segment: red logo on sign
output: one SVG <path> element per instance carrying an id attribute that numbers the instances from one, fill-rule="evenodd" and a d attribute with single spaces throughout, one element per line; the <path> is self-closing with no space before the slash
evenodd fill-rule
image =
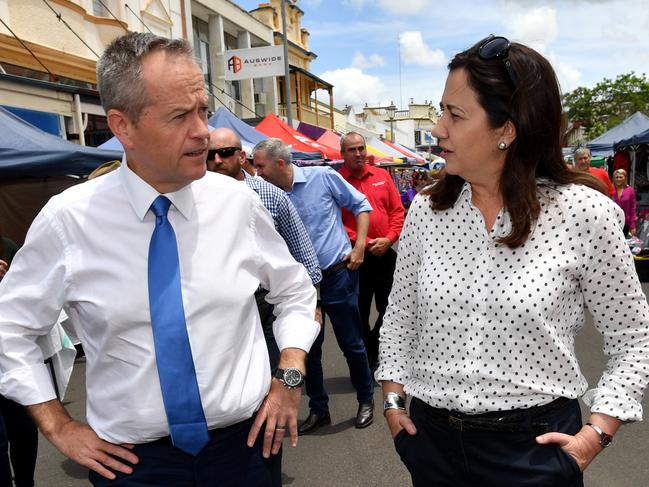
<path id="1" fill-rule="evenodd" d="M 241 58 L 237 56 L 232 56 L 228 61 L 228 68 L 233 71 L 232 72 L 236 74 L 237 73 L 242 69 L 243 65 Z"/>

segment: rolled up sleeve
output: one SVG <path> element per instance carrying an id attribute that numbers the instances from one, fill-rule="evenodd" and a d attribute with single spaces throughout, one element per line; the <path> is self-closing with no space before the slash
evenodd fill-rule
<path id="1" fill-rule="evenodd" d="M 635 269 L 631 255 L 620 228 L 623 217 L 612 202 L 596 223 L 594 235 L 590 243 L 590 252 L 585 262 L 581 284 L 586 305 L 593 316 L 595 325 L 603 337 L 603 349 L 608 359 L 606 368 L 596 387 L 586 392 L 583 399 L 592 411 L 609 415 L 624 421 L 638 421 L 642 419 L 642 402 L 644 390 L 649 382 L 649 308 Z"/>

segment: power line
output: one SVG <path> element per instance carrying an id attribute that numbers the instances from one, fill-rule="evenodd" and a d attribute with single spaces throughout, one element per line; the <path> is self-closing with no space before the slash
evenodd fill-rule
<path id="1" fill-rule="evenodd" d="M 50 71 L 36 55 L 13 31 L 0 17 L 0 21 L 9 31 L 24 48 L 28 51 L 45 70 L 48 74 L 52 82 L 57 81 L 57 76 Z"/>
<path id="2" fill-rule="evenodd" d="M 97 0 L 108 13 L 114 18 L 125 31 L 126 32 L 128 33 L 129 31 L 124 25 L 112 12 L 103 2 L 102 0 Z"/>
<path id="3" fill-rule="evenodd" d="M 128 4 L 129 3 L 125 3 L 125 7 L 132 12 L 135 16 L 149 32 L 149 33 L 153 33 L 142 19 L 132 10 Z"/>
<path id="4" fill-rule="evenodd" d="M 62 15 L 54 10 L 48 2 L 47 0 L 42 0 L 52 11 L 56 15 L 57 19 L 65 25 L 83 44 L 98 58 L 101 57 L 73 30 L 70 26 L 62 17 Z"/>

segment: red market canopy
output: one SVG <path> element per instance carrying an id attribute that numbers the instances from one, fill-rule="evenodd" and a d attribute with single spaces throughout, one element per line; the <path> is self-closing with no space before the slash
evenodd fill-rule
<path id="1" fill-rule="evenodd" d="M 422 164 L 426 162 L 423 158 L 412 151 L 409 150 L 403 146 L 397 143 L 393 143 L 385 139 L 381 141 L 399 152 L 405 155 L 406 157 L 415 159 L 416 162 Z"/>
<path id="2" fill-rule="evenodd" d="M 267 136 L 281 139 L 293 149 L 306 152 L 311 152 L 316 151 L 321 152 L 326 159 L 335 160 L 341 159 L 341 155 L 339 149 L 317 142 L 304 135 L 291 127 L 278 118 L 274 113 L 269 113 L 256 127 L 256 129 Z"/>
<path id="3" fill-rule="evenodd" d="M 366 146 L 368 154 L 368 161 L 371 163 L 390 163 L 394 162 L 394 157 L 389 156 L 369 145 L 366 140 Z M 340 147 L 340 136 L 328 129 L 316 140 L 320 143 L 332 147 Z"/>

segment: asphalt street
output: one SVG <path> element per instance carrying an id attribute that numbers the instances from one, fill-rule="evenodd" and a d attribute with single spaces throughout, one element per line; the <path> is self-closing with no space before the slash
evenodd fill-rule
<path id="1" fill-rule="evenodd" d="M 363 430 L 354 429 L 353 422 L 357 407 L 355 393 L 349 380 L 345 360 L 336 343 L 330 326 L 328 326 L 324 350 L 324 365 L 326 384 L 330 397 L 331 426 L 324 427 L 313 434 L 300 437 L 297 449 L 286 447 L 284 453 L 283 484 L 292 487 L 393 487 L 410 485 L 410 479 L 393 448 L 393 444 L 379 408 L 382 399 L 379 386 L 375 387 L 375 401 L 377 408 L 375 423 Z M 585 484 L 589 487 L 649 487 L 649 464 L 645 448 L 649 447 L 649 422 L 624 425 L 616 436 L 614 444 L 601 454 L 585 472 Z M 67 459 L 41 437 L 35 483 L 39 487 L 73 487 L 89 485 L 86 470 Z M 591 385 L 597 381 L 605 362 L 601 349 L 601 339 L 589 318 L 577 341 L 577 348 L 583 372 Z M 84 381 L 85 363 L 77 362 L 64 403 L 73 417 L 84 420 Z M 308 413 L 306 396 L 302 398 L 301 419 Z M 649 285 L 643 284 L 646 295 Z M 647 411 L 647 399 L 644 404 Z"/>

